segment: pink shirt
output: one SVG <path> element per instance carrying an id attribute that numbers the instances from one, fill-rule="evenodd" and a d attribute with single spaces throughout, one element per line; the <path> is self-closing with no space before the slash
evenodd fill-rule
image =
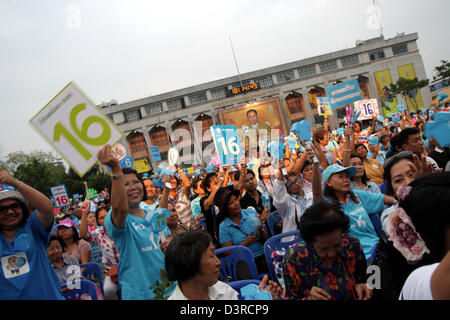
<path id="1" fill-rule="evenodd" d="M 71 250 L 67 250 L 63 253 L 63 257 L 76 256 L 79 261 L 81 264 L 81 254 L 87 251 L 91 251 L 91 247 L 89 243 L 86 241 L 82 239 L 81 238 L 78 242 L 77 246 L 76 246 Z"/>

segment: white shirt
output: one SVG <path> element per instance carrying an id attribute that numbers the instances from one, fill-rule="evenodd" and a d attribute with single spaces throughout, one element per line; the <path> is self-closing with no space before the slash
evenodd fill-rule
<path id="1" fill-rule="evenodd" d="M 306 205 L 304 209 L 295 196 L 288 194 L 286 188 L 286 181 L 281 181 L 277 178 L 274 182 L 273 191 L 273 203 L 283 221 L 282 233 L 297 230 L 296 217 L 297 214 L 297 221 L 300 221 L 300 216 L 304 213 L 305 209 L 312 205 L 312 193 L 305 193 L 305 198 L 304 198 Z"/>
<path id="2" fill-rule="evenodd" d="M 412 272 L 408 277 L 404 285 L 399 298 L 401 300 L 433 300 L 430 283 L 431 281 L 431 277 L 437 267 L 438 267 L 439 263 L 435 263 L 435 264 L 424 266 L 417 269 Z"/>
<path id="3" fill-rule="evenodd" d="M 208 295 L 211 300 L 238 300 L 238 293 L 229 285 L 223 282 L 219 281 L 212 286 L 208 288 Z M 188 300 L 184 295 L 181 290 L 178 283 L 172 295 L 167 300 Z"/>

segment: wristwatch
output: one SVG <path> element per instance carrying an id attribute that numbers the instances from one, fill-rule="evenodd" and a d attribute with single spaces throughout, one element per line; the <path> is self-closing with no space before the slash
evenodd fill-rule
<path id="1" fill-rule="evenodd" d="M 117 175 L 115 174 L 111 174 L 111 177 L 114 179 L 118 179 L 122 177 L 123 177 L 123 173 L 121 173 Z"/>

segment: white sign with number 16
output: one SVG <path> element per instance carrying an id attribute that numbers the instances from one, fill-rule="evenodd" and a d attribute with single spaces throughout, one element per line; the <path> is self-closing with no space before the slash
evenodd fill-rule
<path id="1" fill-rule="evenodd" d="M 85 94 L 72 82 L 71 82 L 37 114 L 29 121 L 32 125 L 54 148 L 70 165 L 77 173 L 79 176 L 83 176 L 97 161 L 97 152 L 106 144 L 112 145 L 122 138 L 123 134 L 119 128 L 112 123 L 110 119 L 95 106 Z"/>
<path id="2" fill-rule="evenodd" d="M 368 120 L 379 116 L 379 112 L 377 100 L 375 99 L 369 99 L 365 100 L 362 100 L 354 102 L 355 112 L 361 111 L 359 116 L 357 120 Z"/>

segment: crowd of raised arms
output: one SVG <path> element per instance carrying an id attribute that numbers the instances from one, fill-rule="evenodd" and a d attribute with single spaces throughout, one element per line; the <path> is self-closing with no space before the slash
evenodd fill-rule
<path id="1" fill-rule="evenodd" d="M 111 183 L 93 199 L 73 199 L 69 206 L 57 209 L 52 201 L 41 192 L 20 181 L 0 167 L 0 299 L 70 299 L 141 300 L 155 299 L 194 300 L 278 299 L 283 300 L 369 300 L 450 299 L 450 150 L 424 134 L 424 124 L 432 119 L 435 112 L 448 110 L 432 108 L 423 112 L 404 112 L 398 122 L 388 119 L 381 123 L 375 118 L 362 124 L 358 121 L 339 130 L 318 129 L 313 132 L 312 144 L 299 141 L 295 150 L 286 145 L 281 158 L 258 156 L 230 166 L 199 165 L 194 172 L 183 170 L 182 162 L 169 173 L 159 170 L 143 175 L 121 166 L 107 144 L 97 154 L 98 162 L 111 169 Z M 236 268 L 232 273 L 225 270 L 232 265 Z M 240 260 L 232 260 L 239 254 Z"/>

